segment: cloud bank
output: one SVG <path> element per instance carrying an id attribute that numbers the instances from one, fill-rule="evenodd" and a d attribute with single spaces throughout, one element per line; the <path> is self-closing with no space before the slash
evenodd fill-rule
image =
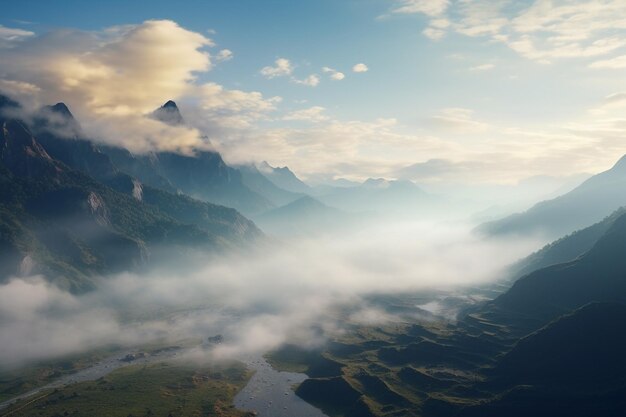
<path id="1" fill-rule="evenodd" d="M 560 59 L 585 58 L 589 59 L 609 55 L 622 49 L 626 44 L 626 3 L 620 0 L 536 0 L 529 2 L 516 2 L 512 0 L 464 0 L 453 2 L 446 0 L 398 0 L 386 16 L 402 14 L 422 14 L 428 18 L 428 23 L 423 32 L 426 36 L 434 40 L 442 39 L 447 33 L 453 32 L 470 37 L 485 37 L 495 42 L 502 43 L 525 58 L 544 63 L 550 63 Z M 590 68 L 618 68 L 622 59 L 615 57 L 591 63 Z"/>
<path id="2" fill-rule="evenodd" d="M 488 244 L 471 237 L 464 228 L 414 223 L 398 223 L 370 227 L 353 234 L 295 242 L 250 254 L 226 256 L 202 262 L 153 272 L 145 275 L 124 274 L 104 279 L 96 291 L 82 295 L 70 295 L 47 283 L 40 277 L 16 278 L 0 286 L 0 367 L 10 367 L 34 360 L 56 357 L 110 344 L 133 345 L 155 341 L 176 341 L 187 338 L 203 338 L 220 332 L 227 339 L 214 354 L 228 357 L 265 351 L 286 342 L 313 345 L 322 343 L 325 337 L 342 331 L 344 318 L 340 312 L 348 308 L 350 316 L 359 322 L 381 319 L 383 311 L 375 315 L 366 298 L 374 294 L 429 290 L 450 290 L 458 286 L 471 285 L 497 278 L 503 266 L 535 247 L 536 242 Z"/>

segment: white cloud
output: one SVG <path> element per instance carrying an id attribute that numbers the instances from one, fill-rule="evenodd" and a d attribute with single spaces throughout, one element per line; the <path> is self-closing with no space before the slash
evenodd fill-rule
<path id="1" fill-rule="evenodd" d="M 339 81 L 344 79 L 345 78 L 345 74 L 334 69 L 329 67 L 323 67 L 322 70 L 325 73 L 329 74 L 329 76 L 332 80 Z"/>
<path id="2" fill-rule="evenodd" d="M 283 117 L 283 120 L 292 121 L 301 121 L 318 122 L 327 120 L 330 118 L 325 113 L 326 108 L 319 106 L 314 106 L 309 108 L 295 111 L 289 113 Z"/>
<path id="3" fill-rule="evenodd" d="M 6 27 L 0 24 L 0 40 L 5 41 L 17 41 L 34 36 L 36 34 L 33 32 L 21 29 L 13 28 Z"/>
<path id="4" fill-rule="evenodd" d="M 0 285 L 0 369 L 22 365 L 27 362 L 81 352 L 106 345 L 134 346 L 155 341 L 176 343 L 181 340 L 223 333 L 225 341 L 213 351 L 219 357 L 265 352 L 286 342 L 311 346 L 345 327 L 344 312 L 359 322 L 385 319 L 385 312 L 375 312 L 366 300 L 369 295 L 436 289 L 449 289 L 453 286 L 486 282 L 498 276 L 501 268 L 535 246 L 535 242 L 485 242 L 471 236 L 465 227 L 406 222 L 397 224 L 370 225 L 362 230 L 330 237 L 291 242 L 287 245 L 269 245 L 237 255 L 224 253 L 207 261 L 206 254 L 199 254 L 198 262 L 190 261 L 167 271 L 154 271 L 144 276 L 125 273 L 99 280 L 97 290 L 81 295 L 69 294 L 37 277 L 13 279 Z"/>
<path id="5" fill-rule="evenodd" d="M 220 134 L 225 129 L 242 129 L 249 128 L 252 123 L 263 117 L 268 113 L 274 111 L 277 104 L 281 102 L 281 97 L 264 98 L 260 92 L 249 92 L 238 90 L 229 90 L 216 83 L 207 83 L 197 87 L 195 95 L 199 100 L 200 113 L 196 114 L 191 113 L 192 121 L 202 128 L 201 130 L 216 133 L 221 129 Z"/>
<path id="6" fill-rule="evenodd" d="M 526 5 L 512 0 L 463 0 L 452 3 L 445 1 L 416 1 L 402 1 L 399 6 L 391 9 L 392 14 L 420 13 L 429 18 L 428 25 L 423 31 L 424 35 L 435 40 L 441 39 L 447 31 L 452 31 L 471 37 L 489 37 L 492 41 L 503 43 L 523 57 L 543 63 L 550 63 L 557 59 L 588 58 L 608 55 L 626 46 L 626 3 L 622 0 L 534 0 Z M 614 61 L 608 59 L 590 67 L 594 68 L 621 68 L 621 59 Z"/>
<path id="7" fill-rule="evenodd" d="M 449 5 L 449 0 L 400 0 L 398 6 L 392 8 L 391 13 L 398 14 L 407 14 L 422 13 L 431 16 L 440 16 L 445 12 Z"/>
<path id="8" fill-rule="evenodd" d="M 352 71 L 356 73 L 360 73 L 367 72 L 369 69 L 367 65 L 363 63 L 360 63 L 356 64 L 352 67 Z"/>
<path id="9" fill-rule="evenodd" d="M 304 85 L 306 86 L 315 87 L 320 83 L 320 79 L 318 75 L 314 74 L 312 74 L 307 77 L 303 79 L 298 79 L 294 77 L 292 77 L 291 81 L 296 84 Z"/>
<path id="10" fill-rule="evenodd" d="M 432 27 L 428 27 L 424 29 L 422 33 L 427 37 L 433 40 L 438 40 L 444 37 L 446 33 L 446 31 L 444 30 Z"/>
<path id="11" fill-rule="evenodd" d="M 275 61 L 275 66 L 267 66 L 261 69 L 260 72 L 264 77 L 270 79 L 278 77 L 287 76 L 292 74 L 293 70 L 292 64 L 288 59 L 284 58 L 280 58 Z"/>
<path id="12" fill-rule="evenodd" d="M 223 62 L 231 60 L 234 56 L 232 51 L 228 49 L 221 49 L 215 56 L 215 60 L 218 62 Z"/>

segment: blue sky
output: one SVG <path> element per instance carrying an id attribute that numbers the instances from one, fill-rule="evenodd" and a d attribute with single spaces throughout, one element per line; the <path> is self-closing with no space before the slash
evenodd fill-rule
<path id="1" fill-rule="evenodd" d="M 622 1 L 600 0 L 527 1 L 485 0 L 381 0 L 251 1 L 218 1 L 151 1 L 65 2 L 23 1 L 3 5 L 0 32 L 24 30 L 24 43 L 69 28 L 106 37 L 109 28 L 121 25 L 139 25 L 148 20 L 173 20 L 181 29 L 210 38 L 216 45 L 199 47 L 212 55 L 212 69 L 196 71 L 193 86 L 213 82 L 228 91 L 260 92 L 265 100 L 281 97 L 264 116 L 246 120 L 247 130 L 215 130 L 212 142 L 232 160 L 268 158 L 277 164 L 296 165 L 305 175 L 323 175 L 359 178 L 378 175 L 393 176 L 397 168 L 434 159 L 446 159 L 457 173 L 472 165 L 478 181 L 488 181 L 496 170 L 507 168 L 506 182 L 533 175 L 562 175 L 605 168 L 626 150 L 617 130 L 623 110 L 619 94 L 626 89 L 625 34 L 626 7 Z M 264 76 L 262 68 L 274 66 L 277 59 L 289 60 L 289 73 L 279 76 Z M 220 63 L 216 55 L 227 48 L 233 57 Z M 325 66 L 342 73 L 346 77 L 333 81 Z M 351 70 L 356 63 L 365 63 L 369 71 L 356 73 Z M 320 80 L 314 86 L 296 83 L 313 76 Z M 10 71 L 0 66 L 0 75 L 10 82 L 8 75 Z M 234 112 L 226 103 L 226 110 L 212 107 L 215 113 Z M 176 99 L 191 102 L 198 99 L 180 94 Z M 21 81 L 36 84 L 42 74 Z M 68 95 L 77 105 L 83 106 L 78 96 Z M 13 42 L 7 49 L 17 50 L 21 45 Z M 505 161 L 499 169 L 494 158 Z M 328 162 L 311 164 L 311 158 Z M 230 99 L 212 98 L 221 103 Z M 328 147 L 328 155 L 319 150 Z"/>

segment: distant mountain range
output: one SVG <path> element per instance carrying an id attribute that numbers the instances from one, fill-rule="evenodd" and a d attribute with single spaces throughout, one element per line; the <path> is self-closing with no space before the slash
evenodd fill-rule
<path id="1" fill-rule="evenodd" d="M 279 187 L 292 193 L 309 194 L 312 192 L 311 187 L 306 184 L 302 181 L 287 167 L 273 167 L 264 160 L 257 168 L 261 173 Z"/>
<path id="2" fill-rule="evenodd" d="M 481 233 L 492 236 L 541 234 L 553 239 L 598 222 L 622 206 L 626 205 L 626 156 L 624 156 L 609 170 L 593 176 L 571 191 L 557 198 L 538 203 L 525 212 L 511 215 L 500 220 L 485 223 L 476 229 Z"/>
<path id="3" fill-rule="evenodd" d="M 359 218 L 354 214 L 349 214 L 338 209 L 332 208 L 309 196 L 304 196 L 290 203 L 262 214 L 254 218 L 257 223 L 267 232 L 280 236 L 315 236 L 343 231 L 350 227 L 355 225 Z"/>
<path id="4" fill-rule="evenodd" d="M 272 175 L 268 174 L 268 170 L 264 175 L 254 164 L 236 166 L 241 174 L 243 184 L 253 191 L 263 196 L 271 202 L 276 207 L 283 206 L 307 195 L 299 192 L 288 191 L 287 189 L 279 187 L 275 182 L 269 179 Z"/>
<path id="5" fill-rule="evenodd" d="M 421 213 L 426 213 L 435 208 L 439 202 L 438 198 L 427 193 L 410 181 L 402 180 L 388 180 L 380 178 L 376 179 L 371 178 L 356 186 L 342 187 L 335 187 L 317 196 L 319 200 L 328 205 L 348 212 L 373 212 L 383 215 L 393 215 L 404 214 L 417 215 Z"/>

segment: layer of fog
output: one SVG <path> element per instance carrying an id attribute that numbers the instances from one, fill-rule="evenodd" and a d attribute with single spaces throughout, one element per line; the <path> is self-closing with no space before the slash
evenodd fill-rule
<path id="1" fill-rule="evenodd" d="M 502 278 L 507 265 L 539 246 L 533 240 L 488 242 L 471 235 L 468 227 L 413 222 L 374 226 L 345 235 L 286 242 L 245 254 L 226 255 L 193 265 L 177 266 L 143 275 L 126 273 L 103 279 L 97 290 L 83 295 L 72 295 L 53 286 L 40 277 L 14 278 L 0 287 L 0 367 L 13 367 L 32 360 L 50 358 L 112 344 L 135 346 L 148 342 L 204 338 L 219 333 L 225 335 L 225 342 L 212 352 L 219 357 L 236 357 L 249 353 L 266 351 L 287 342 L 310 346 L 317 345 L 345 330 L 345 319 L 361 323 L 383 323 L 394 318 L 384 308 L 365 301 L 375 294 L 406 293 L 429 290 L 452 291 Z"/>

